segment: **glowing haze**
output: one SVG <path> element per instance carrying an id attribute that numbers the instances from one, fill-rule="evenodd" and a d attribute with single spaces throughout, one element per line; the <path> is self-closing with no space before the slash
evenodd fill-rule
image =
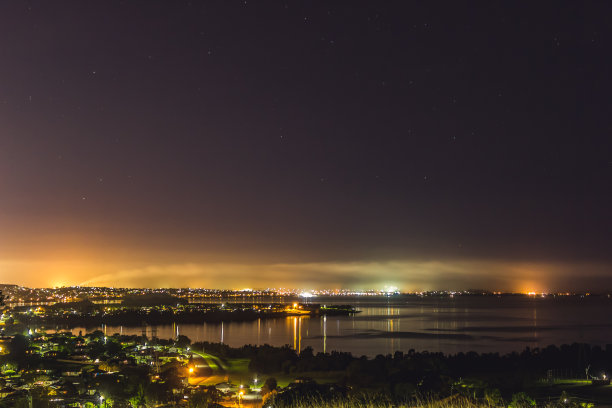
<path id="1" fill-rule="evenodd" d="M 609 99 L 612 87 L 607 4 L 558 5 L 553 16 L 545 5 L 490 4 L 471 11 L 453 2 L 443 10 L 424 4 L 357 1 L 348 4 L 225 1 L 214 4 L 175 2 L 159 5 L 107 1 L 88 5 L 78 2 L 5 2 L 0 10 L 0 281 L 38 287 L 68 285 L 240 288 L 246 287 L 375 288 L 391 285 L 407 290 L 479 288 L 514 291 L 612 290 L 612 150 Z"/>

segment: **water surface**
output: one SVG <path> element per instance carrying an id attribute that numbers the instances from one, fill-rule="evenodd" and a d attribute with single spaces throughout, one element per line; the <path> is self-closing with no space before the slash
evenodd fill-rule
<path id="1" fill-rule="evenodd" d="M 310 303 L 333 304 L 352 304 L 361 312 L 352 316 L 294 317 L 267 319 L 241 323 L 164 325 L 144 328 L 148 337 L 173 338 L 180 334 L 188 336 L 192 341 L 221 342 L 236 347 L 246 344 L 268 344 L 279 346 L 287 344 L 298 351 L 310 346 L 317 352 L 346 351 L 359 355 L 391 354 L 398 350 L 406 352 L 411 349 L 450 353 L 462 351 L 493 352 L 503 353 L 522 350 L 526 347 L 544 347 L 550 344 L 558 345 L 579 342 L 602 345 L 612 342 L 612 301 L 608 298 L 584 297 L 541 298 L 537 297 L 456 297 L 452 298 L 378 297 L 334 298 L 311 298 Z M 141 335 L 144 327 L 106 327 L 100 328 L 109 335 L 116 333 Z M 87 331 L 83 328 L 73 328 L 72 332 Z M 286 303 L 295 301 L 285 298 Z"/>

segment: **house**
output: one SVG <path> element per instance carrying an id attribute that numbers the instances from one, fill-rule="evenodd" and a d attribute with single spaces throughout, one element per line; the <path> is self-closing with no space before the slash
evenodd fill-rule
<path id="1" fill-rule="evenodd" d="M 9 386 L 7 386 L 0 389 L 0 398 L 4 398 L 8 396 L 10 394 L 16 391 L 15 389 Z"/>

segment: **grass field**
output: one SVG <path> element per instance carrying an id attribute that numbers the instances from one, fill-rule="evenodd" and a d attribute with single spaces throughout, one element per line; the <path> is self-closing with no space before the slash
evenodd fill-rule
<path id="1" fill-rule="evenodd" d="M 345 371 L 316 371 L 312 372 L 307 372 L 296 374 L 288 374 L 268 375 L 270 377 L 274 377 L 277 381 L 277 384 L 281 387 L 285 387 L 291 383 L 297 378 L 309 378 L 315 381 L 320 384 L 333 383 L 339 382 L 345 374 Z M 268 377 L 267 375 L 261 377 Z"/>
<path id="2" fill-rule="evenodd" d="M 608 406 L 612 405 L 612 385 L 592 385 L 590 380 L 582 379 L 561 379 L 550 382 L 540 382 L 528 387 L 525 391 L 530 395 L 540 401 L 547 399 L 557 399 L 564 391 L 574 402 L 591 402 L 597 405 L 603 405 Z"/>
<path id="3" fill-rule="evenodd" d="M 403 404 L 386 400 L 379 398 L 358 398 L 356 397 L 338 401 L 327 401 L 312 399 L 298 402 L 286 408 L 496 408 L 486 404 L 480 403 L 461 397 L 451 397 L 439 400 L 425 400 Z"/>
<path id="4" fill-rule="evenodd" d="M 256 387 L 261 386 L 268 377 L 275 377 L 279 386 L 285 387 L 291 383 L 297 378 L 310 378 L 321 384 L 337 382 L 342 378 L 344 372 L 329 371 L 307 372 L 296 374 L 280 374 L 268 375 L 249 371 L 249 364 L 250 360 L 246 358 L 235 358 L 221 359 L 211 354 L 200 352 L 194 352 L 198 355 L 205 359 L 207 363 L 213 370 L 213 377 L 209 380 L 204 381 L 203 384 L 207 384 L 213 381 L 229 381 L 233 383 L 248 385 L 252 387 Z"/>

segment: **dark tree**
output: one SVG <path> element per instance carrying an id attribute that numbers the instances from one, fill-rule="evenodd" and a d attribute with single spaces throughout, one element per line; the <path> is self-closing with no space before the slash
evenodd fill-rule
<path id="1" fill-rule="evenodd" d="M 191 344 L 191 341 L 187 336 L 183 335 L 179 335 L 176 340 L 176 344 L 178 347 L 185 348 Z"/>
<path id="2" fill-rule="evenodd" d="M 277 389 L 277 382 L 275 378 L 274 377 L 270 377 L 268 378 L 267 378 L 263 385 L 261 389 L 261 395 L 265 395 Z"/>
<path id="3" fill-rule="evenodd" d="M 25 358 L 29 343 L 28 339 L 24 336 L 20 334 L 16 334 L 10 342 L 8 346 L 10 356 L 14 359 L 19 361 Z"/>

